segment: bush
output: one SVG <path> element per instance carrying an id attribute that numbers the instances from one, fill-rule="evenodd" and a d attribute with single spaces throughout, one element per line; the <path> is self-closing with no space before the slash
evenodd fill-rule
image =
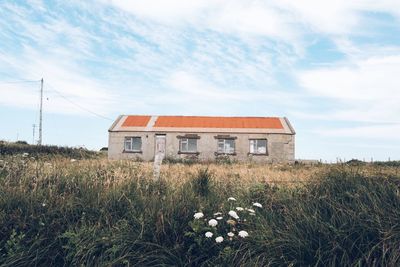
<path id="1" fill-rule="evenodd" d="M 83 148 L 77 148 L 63 147 L 44 145 L 40 146 L 36 145 L 30 145 L 23 141 L 19 141 L 15 143 L 0 143 L 0 155 L 14 155 L 23 154 L 31 156 L 56 156 L 54 155 L 73 158 L 79 159 L 88 158 L 93 158 L 98 157 L 99 154 L 97 152 L 88 150 Z"/>

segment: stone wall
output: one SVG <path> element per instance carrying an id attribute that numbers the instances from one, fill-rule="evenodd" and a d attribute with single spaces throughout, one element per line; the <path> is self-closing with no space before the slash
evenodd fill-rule
<path id="1" fill-rule="evenodd" d="M 290 134 L 277 134 L 235 133 L 224 134 L 218 133 L 186 133 L 170 132 L 161 134 L 166 134 L 166 158 L 197 158 L 203 161 L 211 161 L 216 159 L 217 143 L 216 135 L 228 135 L 235 138 L 235 155 L 226 156 L 233 160 L 244 161 L 277 162 L 290 162 L 294 161 L 295 155 L 295 136 Z M 132 159 L 139 158 L 146 161 L 151 161 L 154 159 L 155 143 L 155 132 L 109 132 L 109 138 L 108 155 L 109 159 Z M 186 134 L 197 134 L 199 138 L 197 144 L 198 155 L 190 154 L 178 154 L 179 150 L 179 140 L 178 136 L 182 136 Z M 263 138 L 267 139 L 267 155 L 255 155 L 249 154 L 249 139 L 260 139 Z M 124 152 L 124 138 L 128 136 L 136 136 L 142 138 L 142 149 L 141 153 Z"/>

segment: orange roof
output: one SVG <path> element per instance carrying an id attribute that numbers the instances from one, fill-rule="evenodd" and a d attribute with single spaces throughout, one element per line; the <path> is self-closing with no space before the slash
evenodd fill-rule
<path id="1" fill-rule="evenodd" d="M 279 129 L 283 129 L 283 126 L 279 118 L 271 117 L 215 117 L 193 116 L 159 116 L 155 123 L 154 127 L 163 127 L 186 128 L 258 128 Z"/>
<path id="2" fill-rule="evenodd" d="M 122 127 L 146 127 L 148 123 L 151 118 L 151 116 L 140 116 L 134 115 L 136 116 L 128 116 L 125 120 L 122 125 Z"/>

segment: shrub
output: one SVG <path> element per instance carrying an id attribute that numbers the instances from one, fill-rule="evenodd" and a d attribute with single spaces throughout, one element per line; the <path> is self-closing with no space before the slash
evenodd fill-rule
<path id="1" fill-rule="evenodd" d="M 63 147 L 44 145 L 40 146 L 36 145 L 29 145 L 24 141 L 20 141 L 15 143 L 0 143 L 0 155 L 16 155 L 23 154 L 36 157 L 41 156 L 41 157 L 46 156 L 60 156 L 80 159 L 87 158 L 95 158 L 99 156 L 98 152 L 88 150 L 84 148 L 77 148 Z"/>

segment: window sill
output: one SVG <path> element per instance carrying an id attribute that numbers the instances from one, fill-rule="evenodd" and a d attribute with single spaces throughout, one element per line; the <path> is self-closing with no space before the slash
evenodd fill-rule
<path id="1" fill-rule="evenodd" d="M 186 152 L 178 151 L 178 154 L 185 154 L 194 155 L 198 155 L 201 153 L 199 152 Z"/>
<path id="2" fill-rule="evenodd" d="M 137 151 L 123 150 L 123 153 L 127 153 L 136 154 L 134 153 L 138 154 L 142 154 L 142 151 Z"/>
<path id="3" fill-rule="evenodd" d="M 232 153 L 225 153 L 215 152 L 214 154 L 217 156 L 225 156 L 223 155 L 229 156 L 230 155 L 235 156 L 238 154 L 236 152 Z"/>
<path id="4" fill-rule="evenodd" d="M 266 153 L 248 153 L 249 157 L 250 155 L 253 156 L 268 156 L 268 154 Z"/>

